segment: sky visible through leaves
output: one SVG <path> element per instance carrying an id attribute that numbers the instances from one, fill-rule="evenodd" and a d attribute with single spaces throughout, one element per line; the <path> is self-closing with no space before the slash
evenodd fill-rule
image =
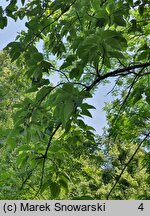
<path id="1" fill-rule="evenodd" d="M 94 106 L 95 106 L 96 109 L 95 110 L 91 110 L 91 113 L 93 118 L 87 117 L 85 117 L 87 124 L 91 125 L 94 129 L 95 127 L 95 133 L 100 134 L 102 134 L 102 129 L 107 125 L 105 116 L 105 112 L 103 109 L 105 102 L 109 102 L 112 101 L 112 96 L 107 93 L 113 88 L 113 83 L 111 83 L 104 86 L 99 86 L 93 98 L 92 99 L 88 99 L 88 102 Z M 8 25 L 6 29 L 0 30 L 0 50 L 1 50 L 9 43 L 15 40 L 17 33 L 26 28 L 24 24 L 25 24 L 25 21 L 23 20 L 19 20 L 16 22 L 10 18 L 8 18 Z M 58 79 L 59 78 L 55 75 L 56 76 L 51 77 L 51 81 L 55 84 L 57 83 Z M 42 51 L 42 43 L 38 43 L 37 46 L 37 47 L 41 53 Z M 5 7 L 6 3 L 7 2 L 2 1 L 0 4 L 1 6 Z"/>

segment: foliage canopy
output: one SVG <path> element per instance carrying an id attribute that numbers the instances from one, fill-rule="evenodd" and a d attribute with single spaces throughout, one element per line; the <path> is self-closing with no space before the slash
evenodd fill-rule
<path id="1" fill-rule="evenodd" d="M 149 36 L 150 22 L 149 0 L 126 1 L 118 0 L 44 0 L 22 1 L 10 0 L 5 9 L 0 5 L 0 28 L 5 29 L 10 18 L 16 21 L 20 19 L 25 21 L 25 29 L 18 33 L 16 40 L 8 44 L 5 49 L 0 55 L 0 71 L 1 75 L 0 82 L 1 87 L 0 92 L 0 128 L 1 166 L 0 199 L 7 199 L 143 199 L 150 199 L 150 154 L 149 150 L 150 144 L 150 60 L 150 40 Z M 92 117 L 90 110 L 96 108 L 92 105 L 87 103 L 87 98 L 92 98 L 99 85 L 107 85 L 107 81 L 115 83 L 111 93 L 115 100 L 104 107 L 107 115 L 108 127 L 102 136 L 96 135 L 93 128 L 85 123 L 84 116 Z M 51 76 L 59 74 L 59 81 L 55 86 L 51 80 Z M 39 52 L 37 45 L 38 41 L 43 44 L 43 52 Z"/>

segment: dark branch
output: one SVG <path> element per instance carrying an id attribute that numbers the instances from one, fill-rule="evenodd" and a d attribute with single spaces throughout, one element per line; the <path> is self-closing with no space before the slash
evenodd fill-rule
<path id="1" fill-rule="evenodd" d="M 115 125 L 120 115 L 120 113 L 122 109 L 126 103 L 130 95 L 134 85 L 137 81 L 140 75 L 144 69 L 143 67 L 139 72 L 138 75 L 137 73 L 133 80 L 129 88 L 128 92 L 123 101 L 118 112 L 116 119 L 114 120 L 113 127 Z"/>
<path id="2" fill-rule="evenodd" d="M 134 153 L 125 165 L 120 174 L 115 183 L 111 189 L 108 195 L 107 196 L 107 200 L 108 200 L 112 192 L 116 186 L 123 174 L 128 165 L 129 165 L 137 153 L 141 146 L 150 135 L 150 131 L 149 133 L 145 135 L 144 139 L 140 142 L 137 148 Z"/>
<path id="3" fill-rule="evenodd" d="M 88 85 L 87 91 L 90 91 L 94 87 L 101 81 L 110 77 L 114 77 L 118 75 L 126 73 L 128 71 L 129 71 L 140 68 L 144 68 L 150 66 L 150 62 L 146 62 L 148 63 L 138 64 L 133 66 L 129 66 L 124 68 L 118 69 L 116 70 L 103 75 L 102 75 L 95 80 L 89 87 Z"/>
<path id="4" fill-rule="evenodd" d="M 50 146 L 51 144 L 51 142 L 54 136 L 60 127 L 61 125 L 61 123 L 59 123 L 56 127 L 52 134 L 51 135 L 49 139 L 48 143 L 44 156 L 44 158 L 47 158 L 47 154 Z"/>
<path id="5" fill-rule="evenodd" d="M 50 69 L 57 72 L 61 73 L 66 79 L 68 82 L 70 81 L 68 77 L 65 73 L 65 72 L 62 71 L 58 69 L 54 68 L 51 67 Z"/>
<path id="6" fill-rule="evenodd" d="M 34 197 L 36 197 L 40 191 L 42 187 L 43 183 L 44 173 L 45 169 L 45 165 L 46 161 L 49 148 L 51 144 L 51 142 L 54 136 L 60 127 L 61 125 L 61 123 L 57 125 L 55 129 L 52 133 L 50 137 L 46 148 L 45 153 L 43 156 L 43 160 L 42 171 L 40 183 L 40 185 L 39 189 Z"/>
<path id="7" fill-rule="evenodd" d="M 22 190 L 24 186 L 30 178 L 33 173 L 33 171 L 37 168 L 35 167 L 34 169 L 30 170 L 28 174 L 27 175 L 27 176 L 22 183 L 21 188 L 20 186 L 20 190 Z"/>

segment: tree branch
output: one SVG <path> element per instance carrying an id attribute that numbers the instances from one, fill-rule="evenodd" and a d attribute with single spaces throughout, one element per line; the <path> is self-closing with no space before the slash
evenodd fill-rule
<path id="1" fill-rule="evenodd" d="M 50 137 L 46 148 L 45 153 L 43 156 L 43 162 L 42 169 L 42 173 L 41 177 L 39 190 L 37 192 L 34 197 L 36 197 L 39 193 L 42 187 L 43 183 L 44 173 L 45 169 L 45 165 L 46 161 L 49 148 L 51 144 L 51 142 L 54 136 L 60 127 L 62 123 L 59 123 L 56 127 L 54 131 L 52 133 Z"/>
<path id="2" fill-rule="evenodd" d="M 145 135 L 144 139 L 140 142 L 137 148 L 131 157 L 125 165 L 120 174 L 115 183 L 111 189 L 108 195 L 107 196 L 107 200 L 108 200 L 112 192 L 116 186 L 123 174 L 128 165 L 130 164 L 134 157 L 137 153 L 141 146 L 150 135 L 150 131 L 149 133 Z"/>
<path id="3" fill-rule="evenodd" d="M 66 72 L 61 71 L 61 70 L 50 67 L 51 70 L 61 73 L 66 79 L 69 83 L 70 81 L 66 74 L 64 73 Z"/>
<path id="4" fill-rule="evenodd" d="M 123 74 L 128 71 L 130 71 L 134 69 L 142 68 L 142 67 L 144 68 L 150 66 L 150 62 L 145 62 L 147 63 L 139 64 L 135 65 L 126 67 L 124 68 L 118 69 L 116 70 L 103 75 L 102 75 L 95 80 L 89 87 L 88 85 L 87 91 L 89 91 L 94 87 L 101 81 L 110 77 L 114 77 L 120 75 L 120 73 Z"/>
<path id="5" fill-rule="evenodd" d="M 137 81 L 140 75 L 144 69 L 144 67 L 139 71 L 138 75 L 137 73 L 136 75 L 132 81 L 132 82 L 127 93 L 127 94 L 124 99 L 119 109 L 116 119 L 114 121 L 112 126 L 114 126 L 116 123 L 119 117 L 120 113 L 122 109 L 126 103 L 131 93 L 132 89 L 134 85 Z"/>

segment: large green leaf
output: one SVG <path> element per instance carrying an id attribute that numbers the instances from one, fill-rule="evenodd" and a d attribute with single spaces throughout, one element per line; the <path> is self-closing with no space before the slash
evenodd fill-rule
<path id="1" fill-rule="evenodd" d="M 64 128 L 66 124 L 70 118 L 74 110 L 74 102 L 70 100 L 66 100 L 68 101 L 64 101 L 64 103 L 62 107 L 60 108 L 62 109 L 61 116 L 60 115 Z"/>
<path id="2" fill-rule="evenodd" d="M 45 86 L 41 88 L 38 92 L 36 96 L 36 101 L 40 101 L 44 100 L 47 95 L 50 94 L 50 93 L 53 89 L 53 87 L 47 86 L 49 87 Z"/>
<path id="3" fill-rule="evenodd" d="M 81 114 L 92 118 L 92 116 L 90 112 L 86 109 L 82 108 L 82 110 Z"/>
<path id="4" fill-rule="evenodd" d="M 114 15 L 113 19 L 114 17 L 114 23 L 117 25 L 122 26 L 126 26 L 126 22 L 124 18 L 123 17 L 118 15 L 116 11 L 116 15 Z"/>
<path id="5" fill-rule="evenodd" d="M 113 51 L 109 51 L 108 53 L 110 57 L 115 58 L 120 58 L 125 59 L 125 57 L 121 52 Z"/>

